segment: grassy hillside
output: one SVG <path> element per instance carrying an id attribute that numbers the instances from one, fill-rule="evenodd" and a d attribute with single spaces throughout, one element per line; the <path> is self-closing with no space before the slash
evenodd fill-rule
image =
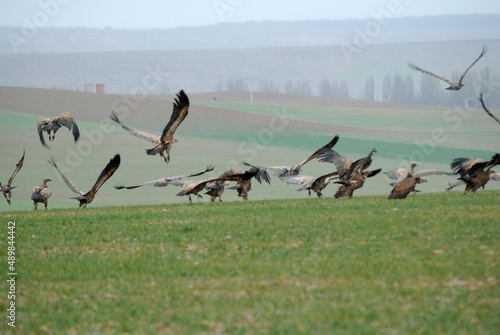
<path id="1" fill-rule="evenodd" d="M 412 160 L 418 161 L 421 169 L 437 168 L 448 170 L 450 162 L 457 157 L 479 157 L 487 159 L 498 150 L 498 128 L 483 111 L 472 109 L 468 111 L 435 109 L 413 106 L 277 94 L 254 92 L 254 103 L 247 102 L 248 92 L 189 94 L 191 105 L 189 115 L 175 134 L 180 141 L 173 146 L 171 163 L 166 164 L 158 157 L 148 157 L 143 150 L 152 147 L 150 143 L 132 136 L 120 128 L 112 125 L 109 116 L 111 110 L 119 111 L 123 123 L 139 130 L 159 134 L 170 117 L 172 96 L 149 96 L 141 101 L 127 100 L 127 96 L 107 95 L 51 90 L 1 87 L 0 92 L 0 146 L 5 158 L 0 163 L 1 181 L 6 183 L 25 148 L 26 154 L 25 164 L 15 180 L 14 200 L 9 208 L 4 202 L 0 207 L 0 211 L 31 210 L 33 205 L 29 199 L 33 187 L 41 183 L 42 178 L 47 177 L 55 180 L 49 185 L 54 194 L 49 201 L 49 208 L 76 207 L 76 201 L 69 199 L 73 194 L 46 161 L 53 156 L 68 176 L 83 190 L 88 190 L 111 157 L 118 152 L 122 155 L 122 164 L 116 174 L 103 187 L 90 207 L 127 204 L 158 204 L 188 201 L 175 195 L 180 189 L 173 187 L 115 191 L 112 186 L 118 183 L 132 185 L 169 176 L 174 176 L 201 171 L 211 163 L 216 169 L 206 176 L 217 176 L 230 167 L 241 166 L 244 161 L 259 165 L 292 165 L 309 156 L 313 151 L 329 142 L 334 135 L 340 135 L 340 140 L 335 149 L 353 159 L 365 156 L 374 146 L 377 150 L 372 168 L 381 168 L 385 171 L 400 167 L 407 167 Z M 47 151 L 40 145 L 36 129 L 37 119 L 55 116 L 64 111 L 70 111 L 77 121 L 82 133 L 81 140 L 74 145 L 70 131 L 61 129 Z M 255 184 L 249 199 L 307 198 L 306 192 L 297 192 L 298 187 L 281 182 L 275 175 L 271 186 Z M 357 194 L 389 194 L 391 189 L 385 176 L 381 174 L 371 179 Z M 419 186 L 423 192 L 441 192 L 455 177 L 431 177 L 430 182 Z M 333 171 L 334 165 L 313 161 L 304 166 L 303 174 L 317 176 Z M 234 191 L 227 190 L 222 198 L 226 201 L 240 201 Z M 335 191 L 335 185 L 330 185 L 323 194 L 331 197 Z M 486 189 L 500 189 L 500 183 L 490 182 Z"/>
<path id="2" fill-rule="evenodd" d="M 150 334 L 248 333 L 295 334 L 327 333 L 344 334 L 499 334 L 500 328 L 498 216 L 500 212 L 499 191 L 483 191 L 471 197 L 456 193 L 416 195 L 402 201 L 389 201 L 383 196 L 366 196 L 335 200 L 331 198 L 261 201 L 190 205 L 186 204 L 53 210 L 46 212 L 14 212 L 5 214 L 3 222 L 16 220 L 17 280 L 17 332 L 24 334 L 95 334 L 139 333 Z M 1 239 L 0 257 L 6 258 L 6 241 Z M 7 292 L 7 281 L 1 280 L 0 291 Z M 6 294 L 0 296 L 1 306 L 7 306 Z M 2 334 L 8 330 L 5 319 L 0 326 Z"/>

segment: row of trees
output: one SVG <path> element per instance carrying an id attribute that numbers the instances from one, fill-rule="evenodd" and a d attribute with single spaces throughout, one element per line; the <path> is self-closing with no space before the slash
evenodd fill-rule
<path id="1" fill-rule="evenodd" d="M 420 74 L 415 85 L 414 73 L 385 75 L 381 83 L 376 83 L 373 77 L 367 79 L 362 89 L 359 98 L 365 100 L 437 106 L 450 106 L 450 100 L 452 105 L 462 105 L 465 98 L 477 96 L 480 91 L 484 92 L 490 107 L 500 107 L 500 73 L 491 71 L 487 66 L 478 72 L 471 71 L 467 74 L 464 87 L 458 93 L 445 90 L 448 84 L 427 74 Z M 313 95 L 310 83 L 306 80 L 295 80 L 287 79 L 282 90 L 278 82 L 266 79 L 258 80 L 240 79 L 230 79 L 225 82 L 219 81 L 216 85 L 215 91 L 247 91 L 252 90 L 256 91 L 306 95 Z M 343 98 L 347 99 L 352 98 L 348 82 L 344 80 L 337 81 L 324 78 L 319 81 L 317 96 Z M 457 80 L 462 73 L 454 73 L 451 80 Z"/>

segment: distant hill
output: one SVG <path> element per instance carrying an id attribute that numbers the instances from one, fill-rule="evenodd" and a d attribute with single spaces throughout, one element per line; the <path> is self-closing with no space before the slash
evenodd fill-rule
<path id="1" fill-rule="evenodd" d="M 58 53 L 159 50 L 213 49 L 260 48 L 279 47 L 326 46 L 345 44 L 368 44 L 408 43 L 467 40 L 480 40 L 495 39 L 500 36 L 500 15 L 470 15 L 385 18 L 376 18 L 374 13 L 374 18 L 367 20 L 324 20 L 279 22 L 271 21 L 236 23 L 220 23 L 208 26 L 147 30 L 69 28 L 7 27 L 0 27 L 0 53 Z"/>

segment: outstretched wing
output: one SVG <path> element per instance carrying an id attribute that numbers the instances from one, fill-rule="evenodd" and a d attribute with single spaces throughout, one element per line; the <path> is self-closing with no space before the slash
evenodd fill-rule
<path id="1" fill-rule="evenodd" d="M 281 180 L 290 184 L 296 184 L 304 186 L 309 185 L 311 185 L 316 179 L 316 177 L 309 176 L 305 175 L 281 175 L 280 178 Z"/>
<path id="2" fill-rule="evenodd" d="M 110 117 L 113 121 L 119 123 L 122 128 L 130 133 L 135 136 L 151 142 L 155 144 L 159 144 L 161 140 L 159 136 L 153 135 L 148 133 L 137 131 L 126 126 L 121 123 L 117 115 L 113 110 L 110 116 Z"/>
<path id="3" fill-rule="evenodd" d="M 352 160 L 336 151 L 332 150 L 326 150 L 320 157 L 320 162 L 325 162 L 334 163 L 337 169 L 339 177 L 341 177 L 342 178 L 349 169 L 349 168 L 352 164 Z"/>
<path id="4" fill-rule="evenodd" d="M 483 45 L 483 48 L 481 53 L 477 59 L 467 68 L 461 76 L 459 80 L 459 84 L 461 84 L 462 81 L 467 73 L 474 64 L 487 53 L 488 49 L 487 49 L 486 45 Z"/>
<path id="5" fill-rule="evenodd" d="M 271 180 L 270 177 L 265 168 L 260 167 L 251 165 L 251 164 L 244 162 L 243 164 L 251 167 L 251 169 L 245 172 L 245 174 L 252 175 L 258 182 L 262 184 L 262 180 L 263 180 L 269 184 L 271 184 Z M 245 180 L 245 178 L 242 179 Z"/>
<path id="6" fill-rule="evenodd" d="M 11 186 L 14 179 L 16 175 L 20 170 L 22 168 L 25 156 L 25 151 L 23 151 L 23 154 L 19 162 L 17 163 L 16 168 L 13 173 L 9 180 L 8 181 L 7 186 L 9 187 Z"/>
<path id="7" fill-rule="evenodd" d="M 49 148 L 49 147 L 44 140 L 43 131 L 44 127 L 48 124 L 50 120 L 48 119 L 40 119 L 37 123 L 37 129 L 39 137 L 41 143 L 44 148 Z"/>
<path id="8" fill-rule="evenodd" d="M 423 73 L 428 74 L 444 81 L 450 84 L 451 86 L 453 83 L 453 82 L 447 78 L 444 77 L 436 74 L 432 72 L 425 70 L 419 67 L 413 63 L 412 62 L 408 62 L 408 65 L 411 69 L 422 72 Z"/>
<path id="9" fill-rule="evenodd" d="M 478 163 L 482 163 L 486 162 L 485 160 L 477 158 L 457 158 L 455 159 L 454 159 L 450 166 L 454 173 L 462 175 L 467 174 L 472 167 L 473 166 Z"/>
<path id="10" fill-rule="evenodd" d="M 500 120 L 495 116 L 486 108 L 483 98 L 483 92 L 481 92 L 479 98 L 478 98 L 481 103 L 483 108 L 487 114 L 491 117 L 497 122 L 500 124 Z"/>
<path id="11" fill-rule="evenodd" d="M 404 179 L 408 176 L 409 170 L 405 168 L 400 168 L 391 171 L 385 172 L 384 173 L 387 177 L 398 182 Z"/>
<path id="12" fill-rule="evenodd" d="M 375 169 L 377 170 L 367 171 L 368 173 L 366 175 L 367 178 L 370 178 L 376 175 L 381 172 L 381 169 Z"/>
<path id="13" fill-rule="evenodd" d="M 104 183 L 115 173 L 118 168 L 120 164 L 121 159 L 119 154 L 116 154 L 109 162 L 98 177 L 96 182 L 89 192 L 83 195 L 95 194 Z"/>
<path id="14" fill-rule="evenodd" d="M 68 128 L 72 132 L 75 142 L 77 142 L 80 136 L 79 130 L 77 125 L 73 117 L 68 112 L 64 112 L 59 115 L 58 118 L 60 124 Z"/>
<path id="15" fill-rule="evenodd" d="M 161 137 L 161 141 L 167 142 L 173 139 L 173 135 L 179 126 L 188 114 L 189 104 L 189 100 L 187 96 L 182 89 L 177 95 L 174 102 L 173 109 L 170 120 L 164 129 Z"/>
<path id="16" fill-rule="evenodd" d="M 306 159 L 293 166 L 291 170 L 293 171 L 298 170 L 304 165 L 308 162 L 326 152 L 332 148 L 337 143 L 339 139 L 339 135 L 336 135 L 331 141 L 324 146 L 317 150 L 310 156 Z"/>
<path id="17" fill-rule="evenodd" d="M 49 163 L 57 170 L 68 187 L 75 193 L 79 194 L 83 196 L 84 194 L 84 192 L 80 190 L 78 186 L 75 184 L 60 171 L 53 157 L 51 155 L 51 160 L 48 160 Z"/>
<path id="18" fill-rule="evenodd" d="M 443 170 L 431 169 L 427 169 L 429 170 L 423 170 L 418 172 L 413 175 L 415 177 L 421 177 L 431 175 L 446 175 L 453 176 L 456 174 L 452 172 L 441 171 Z"/>

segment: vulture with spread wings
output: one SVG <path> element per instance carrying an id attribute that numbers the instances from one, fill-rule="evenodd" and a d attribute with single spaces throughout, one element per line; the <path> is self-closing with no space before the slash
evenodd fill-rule
<path id="1" fill-rule="evenodd" d="M 95 197 L 97 192 L 104 183 L 115 173 L 118 168 L 120 164 L 121 159 L 119 154 L 116 154 L 109 162 L 106 166 L 102 171 L 94 185 L 87 193 L 83 191 L 60 171 L 53 157 L 48 162 L 57 170 L 68 187 L 75 193 L 79 194 L 81 196 L 72 198 L 70 199 L 75 199 L 79 201 L 79 207 L 85 206 L 93 201 Z"/>
<path id="2" fill-rule="evenodd" d="M 327 162 L 335 164 L 339 178 L 337 182 L 339 185 L 338 189 L 335 195 L 336 198 L 343 197 L 352 198 L 353 192 L 358 189 L 364 186 L 366 179 L 374 176 L 380 172 L 380 169 L 369 171 L 365 171 L 372 164 L 372 156 L 376 151 L 374 147 L 368 155 L 353 162 L 350 158 L 336 151 L 329 149 L 320 156 L 320 162 Z"/>
<path id="3" fill-rule="evenodd" d="M 229 189 L 233 189 L 237 191 L 239 197 L 243 198 L 246 202 L 248 199 L 248 192 L 252 190 L 251 179 L 254 178 L 262 185 L 262 180 L 266 181 L 269 185 L 271 183 L 269 175 L 266 170 L 252 165 L 247 163 L 243 163 L 252 168 L 246 171 L 241 176 L 241 180 L 237 181 L 237 185 L 227 188 Z"/>
<path id="4" fill-rule="evenodd" d="M 125 130 L 135 136 L 151 142 L 156 146 L 151 149 L 146 149 L 146 153 L 149 155 L 154 155 L 158 154 L 164 159 L 167 164 L 170 160 L 170 152 L 172 144 L 177 142 L 177 139 L 173 137 L 176 130 L 186 117 L 188 115 L 189 103 L 189 99 L 182 89 L 176 96 L 173 106 L 173 110 L 169 121 L 160 136 L 153 135 L 148 133 L 137 131 L 122 124 L 119 119 L 117 114 L 113 111 L 111 115 L 111 119 L 119 124 Z"/>
<path id="5" fill-rule="evenodd" d="M 16 167 L 13 173 L 7 183 L 8 184 L 2 185 L 0 181 L 0 189 L 2 192 L 9 205 L 11 204 L 12 190 L 12 189 L 16 188 L 16 186 L 12 186 L 12 183 L 15 177 L 20 170 L 22 168 L 25 156 L 25 152 L 23 150 L 23 154 L 20 160 L 16 165 Z"/>
<path id="6" fill-rule="evenodd" d="M 324 196 L 321 191 L 328 186 L 331 180 L 338 177 L 338 172 L 332 172 L 334 173 L 329 173 L 318 177 L 314 177 L 305 175 L 281 175 L 280 179 L 288 183 L 302 185 L 302 187 L 296 191 L 308 190 L 309 196 L 311 196 L 311 190 L 315 192 L 318 197 Z"/>
<path id="7" fill-rule="evenodd" d="M 290 166 L 261 166 L 256 168 L 263 170 L 271 170 L 279 173 L 279 175 L 291 175 L 298 174 L 301 170 L 302 166 L 317 157 L 324 153 L 328 150 L 332 148 L 338 141 L 339 137 L 337 134 L 331 141 L 324 146 L 317 150 L 311 155 L 306 159 L 294 165 Z M 245 163 L 243 164 L 250 165 Z"/>
<path id="8" fill-rule="evenodd" d="M 67 127 L 72 133 L 76 144 L 80 136 L 79 130 L 77 125 L 73 117 L 68 112 L 64 112 L 57 117 L 50 119 L 40 119 L 37 123 L 37 128 L 41 144 L 46 148 L 50 148 L 47 144 L 44 139 L 43 132 L 48 132 L 49 141 L 53 141 L 55 137 L 56 132 L 63 126 Z"/>
<path id="9" fill-rule="evenodd" d="M 118 190 L 123 189 L 133 189 L 149 185 L 157 187 L 164 187 L 170 185 L 173 181 L 177 180 L 181 180 L 187 178 L 201 175 L 214 169 L 212 166 L 208 166 L 204 171 L 193 174 L 187 175 L 183 175 L 171 177 L 166 177 L 136 185 L 132 186 L 128 186 L 118 185 L 114 188 Z"/>
<path id="10" fill-rule="evenodd" d="M 487 50 L 486 46 L 484 45 L 481 53 L 477 59 L 465 70 L 459 79 L 459 80 L 454 82 L 447 78 L 436 74 L 432 72 L 423 69 L 411 62 L 408 63 L 408 66 L 412 69 L 433 76 L 446 82 L 451 85 L 445 89 L 450 90 L 458 90 L 462 87 L 464 86 L 462 82 L 465 76 L 472 66 L 482 57 L 486 54 Z"/>
<path id="11" fill-rule="evenodd" d="M 386 176 L 395 181 L 389 184 L 394 187 L 401 182 L 407 178 L 416 177 L 422 177 L 432 175 L 445 175 L 452 176 L 456 174 L 452 172 L 448 172 L 436 169 L 432 169 L 422 170 L 418 172 L 415 172 L 415 167 L 419 165 L 415 162 L 410 162 L 410 170 L 405 168 L 401 168 L 390 171 L 384 173 Z"/>
<path id="12" fill-rule="evenodd" d="M 490 179 L 495 181 L 498 175 L 491 169 L 495 166 L 500 164 L 500 154 L 497 153 L 488 161 L 476 158 L 456 158 L 451 164 L 451 168 L 455 173 L 460 175 L 458 183 L 452 185 L 446 190 L 450 190 L 454 187 L 464 184 L 466 185 L 465 194 L 471 191 L 474 193 L 480 188 L 484 188 Z"/>
<path id="13" fill-rule="evenodd" d="M 47 186 L 47 182 L 53 181 L 52 180 L 48 178 L 44 178 L 41 185 L 39 186 L 35 186 L 32 191 L 31 197 L 31 201 L 32 199 L 34 203 L 34 210 L 37 210 L 38 203 L 43 203 L 45 207 L 45 209 L 47 209 L 48 203 L 48 199 L 51 197 L 52 193 Z"/>
<path id="14" fill-rule="evenodd" d="M 227 185 L 229 185 L 229 181 L 225 180 L 220 180 L 218 181 L 212 182 L 207 184 L 205 188 L 208 192 L 204 193 L 211 196 L 211 202 L 215 202 L 216 198 L 218 197 L 221 203 L 222 201 L 221 197 L 224 192 Z M 221 178 L 234 175 L 241 174 L 241 169 L 238 167 L 234 167 L 218 176 L 221 177 Z"/>

